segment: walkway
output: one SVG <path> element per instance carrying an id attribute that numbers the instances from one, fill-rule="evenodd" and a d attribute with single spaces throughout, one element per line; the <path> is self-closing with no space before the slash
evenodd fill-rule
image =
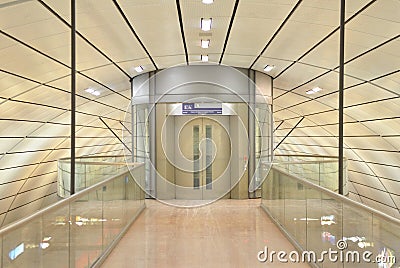
<path id="1" fill-rule="evenodd" d="M 168 206 L 153 200 L 146 200 L 147 207 L 121 240 L 105 262 L 102 267 L 118 268 L 133 267 L 262 267 L 310 267 L 305 264 L 281 264 L 276 260 L 272 263 L 260 263 L 257 258 L 257 254 L 267 246 L 269 251 L 273 250 L 278 251 L 283 250 L 289 252 L 295 249 L 287 240 L 260 207 L 260 200 L 232 200 L 228 199 L 218 201 L 210 205 L 197 208 L 191 208 L 187 209 Z"/>

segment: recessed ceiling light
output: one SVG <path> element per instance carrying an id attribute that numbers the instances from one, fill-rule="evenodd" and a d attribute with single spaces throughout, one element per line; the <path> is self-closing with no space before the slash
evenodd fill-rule
<path id="1" fill-rule="evenodd" d="M 322 88 L 318 87 L 314 87 L 313 89 L 306 91 L 306 94 L 310 94 L 308 95 L 313 94 L 314 94 L 322 90 Z"/>
<path id="2" fill-rule="evenodd" d="M 208 62 L 209 58 L 208 55 L 201 55 L 201 61 L 204 62 Z"/>
<path id="3" fill-rule="evenodd" d="M 207 31 L 211 30 L 212 18 L 207 19 L 201 18 L 201 28 L 203 31 Z"/>
<path id="4" fill-rule="evenodd" d="M 210 40 L 201 40 L 201 47 L 204 48 L 208 48 L 210 43 Z"/>
<path id="5" fill-rule="evenodd" d="M 202 3 L 207 4 L 211 4 L 215 1 L 213 0 L 202 0 Z"/>
<path id="6" fill-rule="evenodd" d="M 141 72 L 145 69 L 141 66 L 138 66 L 134 68 L 136 72 L 140 73 Z"/>
<path id="7" fill-rule="evenodd" d="M 98 91 L 92 88 L 88 88 L 86 89 L 85 90 L 85 91 L 95 96 L 99 96 L 101 94 L 100 91 Z"/>
<path id="8" fill-rule="evenodd" d="M 314 92 L 318 92 L 322 90 L 320 87 L 316 87 L 312 89 Z"/>
<path id="9" fill-rule="evenodd" d="M 95 91 L 95 90 L 91 88 L 87 88 L 86 90 L 85 88 L 85 91 L 91 94 Z"/>
<path id="10" fill-rule="evenodd" d="M 264 69 L 265 72 L 269 72 L 275 68 L 275 66 L 273 65 L 266 65 Z"/>

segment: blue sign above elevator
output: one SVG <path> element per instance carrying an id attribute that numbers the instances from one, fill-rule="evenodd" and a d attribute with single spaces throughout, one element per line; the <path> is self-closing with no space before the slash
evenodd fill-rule
<path id="1" fill-rule="evenodd" d="M 217 115 L 221 115 L 222 113 L 222 103 L 182 103 L 182 114 L 185 115 L 199 115 L 208 114 L 208 115 L 212 114 Z"/>

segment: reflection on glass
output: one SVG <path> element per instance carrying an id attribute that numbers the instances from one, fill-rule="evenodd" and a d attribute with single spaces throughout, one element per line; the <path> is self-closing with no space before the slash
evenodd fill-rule
<path id="1" fill-rule="evenodd" d="M 212 160 L 213 156 L 212 137 L 212 126 L 210 125 L 206 125 L 206 189 L 211 190 L 212 188 Z"/>
<path id="2" fill-rule="evenodd" d="M 316 263 L 320 267 L 396 267 L 395 262 L 400 260 L 400 224 L 394 219 L 387 218 L 383 215 L 358 205 L 332 192 L 322 190 L 312 186 L 276 168 L 272 168 L 262 186 L 262 206 L 300 246 L 302 250 L 315 252 L 318 257 L 323 251 L 338 250 L 337 242 L 344 242 L 346 246 L 344 253 L 359 254 L 361 262 L 330 262 L 327 257 L 323 263 Z M 367 251 L 371 252 L 371 262 L 362 262 L 362 254 Z M 303 184 L 303 187 L 299 188 L 298 183 Z"/>
<path id="3" fill-rule="evenodd" d="M 109 178 L 103 182 L 74 196 L 63 200 L 54 206 L 32 215 L 31 220 L 15 225 L 13 229 L 0 232 L 0 238 L 2 257 L 1 267 L 91 267 L 118 236 L 124 228 L 134 220 L 138 212 L 144 207 L 144 194 L 133 178 L 141 182 L 144 181 L 144 164 L 131 169 L 134 177 L 128 172 Z"/>
<path id="4" fill-rule="evenodd" d="M 193 185 L 194 189 L 199 189 L 199 185 L 200 177 L 199 179 L 200 173 L 200 162 L 199 157 L 200 159 L 199 142 L 199 125 L 194 125 L 196 126 L 193 126 L 193 171 Z"/>

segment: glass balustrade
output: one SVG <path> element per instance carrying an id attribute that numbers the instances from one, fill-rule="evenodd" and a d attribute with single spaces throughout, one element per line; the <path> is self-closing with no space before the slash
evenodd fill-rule
<path id="1" fill-rule="evenodd" d="M 274 167 L 285 171 L 300 178 L 306 179 L 313 183 L 338 193 L 338 161 L 337 157 L 313 155 L 274 155 Z M 343 191 L 346 196 L 348 192 L 347 183 L 348 179 L 347 174 L 347 159 L 344 159 L 344 184 Z"/>
<path id="2" fill-rule="evenodd" d="M 108 172 L 115 169 L 114 165 L 109 169 L 102 166 L 101 170 L 106 171 L 106 175 L 100 176 L 103 180 L 51 206 L 5 228 L 0 231 L 1 267 L 89 267 L 100 261 L 105 252 L 109 251 L 112 246 L 129 226 L 144 207 L 144 193 L 137 182 L 143 182 L 145 173 L 144 164 L 133 164 L 128 166 L 124 164 L 117 167 L 118 172 L 110 176 Z M 90 168 L 88 176 L 95 179 L 100 169 L 96 169 L 93 175 Z"/>
<path id="3" fill-rule="evenodd" d="M 126 169 L 126 165 L 130 165 L 126 161 L 126 156 L 117 155 L 116 156 L 78 157 L 76 158 L 75 169 L 75 192 L 78 192 L 107 178 Z M 71 191 L 70 188 L 70 160 L 66 158 L 58 160 L 58 195 L 64 198 L 69 196 Z"/>
<path id="4" fill-rule="evenodd" d="M 311 262 L 318 267 L 399 267 L 400 257 L 400 220 L 394 218 L 344 197 L 304 179 L 299 178 L 283 170 L 273 166 L 262 186 L 262 207 L 297 246 L 299 252 L 304 251 L 306 261 L 309 257 Z M 337 250 L 337 255 L 328 253 Z M 292 254 L 293 259 L 296 260 L 296 255 Z M 300 253 L 300 262 L 302 257 Z"/>

